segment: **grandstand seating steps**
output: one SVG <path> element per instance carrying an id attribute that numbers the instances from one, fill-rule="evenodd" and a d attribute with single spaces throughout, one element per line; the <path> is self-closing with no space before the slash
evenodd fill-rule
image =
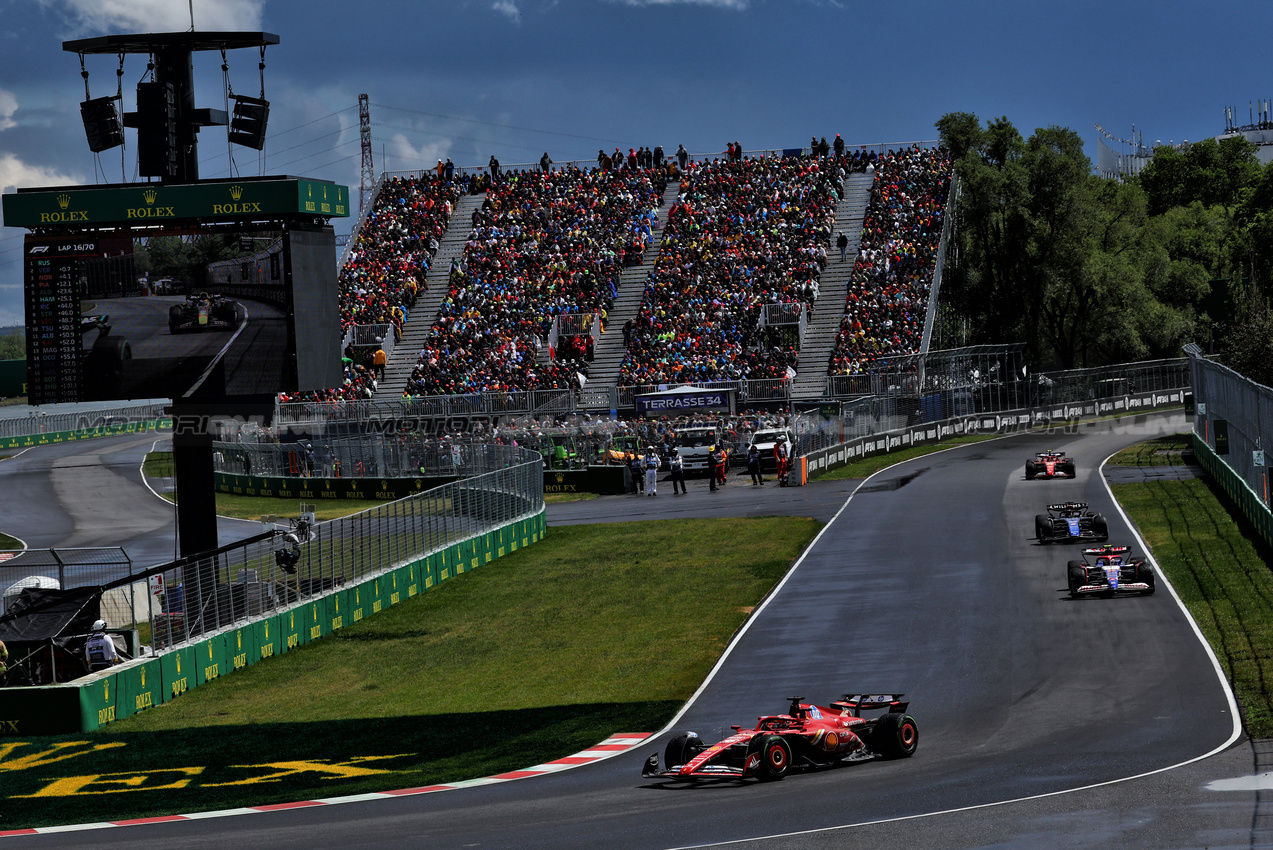
<path id="1" fill-rule="evenodd" d="M 662 231 L 658 230 L 643 255 L 641 265 L 626 267 L 621 273 L 617 296 L 607 318 L 607 330 L 595 344 L 594 360 L 590 365 L 586 399 L 594 397 L 598 401 L 593 405 L 584 404 L 585 409 L 609 409 L 609 400 L 600 405 L 600 396 L 593 393 L 604 392 L 608 398 L 610 390 L 617 385 L 620 369 L 626 354 L 622 330 L 624 323 L 630 319 L 635 320 L 643 301 L 645 285 L 657 259 L 662 239 Z M 662 196 L 659 218 L 662 225 L 667 226 L 667 213 L 680 191 L 680 182 L 669 182 Z"/>
<path id="2" fill-rule="evenodd" d="M 381 399 L 396 399 L 402 396 L 425 342 L 438 315 L 439 309 L 449 290 L 449 271 L 452 260 L 459 259 L 472 232 L 472 214 L 486 198 L 484 193 L 475 195 L 463 194 L 453 210 L 447 230 L 444 234 L 427 276 L 427 289 L 420 293 L 403 329 L 402 337 L 396 345 L 386 365 L 385 376 L 378 384 L 375 396 Z"/>
<path id="3" fill-rule="evenodd" d="M 836 220 L 828 252 L 828 263 L 819 278 L 819 293 L 799 354 L 799 368 L 792 386 L 792 398 L 799 400 L 821 399 L 825 393 L 827 370 L 844 314 L 849 282 L 860 246 L 861 234 L 874 180 L 873 174 L 853 173 L 845 180 L 845 190 L 836 210 Z M 835 242 L 840 230 L 848 237 L 847 261 L 841 264 Z"/>

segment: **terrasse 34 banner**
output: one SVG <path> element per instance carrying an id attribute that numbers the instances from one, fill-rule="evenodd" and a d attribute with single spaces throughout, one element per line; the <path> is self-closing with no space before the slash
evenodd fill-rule
<path id="1" fill-rule="evenodd" d="M 679 415 L 698 411 L 707 412 L 719 411 L 727 413 L 731 411 L 731 394 L 729 390 L 700 390 L 687 392 L 683 391 L 635 396 L 634 403 L 637 416 L 658 416 Z"/>

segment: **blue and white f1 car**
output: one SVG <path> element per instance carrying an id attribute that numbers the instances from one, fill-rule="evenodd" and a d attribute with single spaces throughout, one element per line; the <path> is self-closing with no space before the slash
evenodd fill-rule
<path id="1" fill-rule="evenodd" d="M 1071 598 L 1089 595 L 1112 597 L 1118 593 L 1136 593 L 1149 596 L 1155 592 L 1155 575 L 1149 564 L 1145 560 L 1132 557 L 1130 547 L 1107 545 L 1082 550 L 1083 561 L 1069 561 L 1067 569 L 1068 587 Z"/>
<path id="2" fill-rule="evenodd" d="M 1089 511 L 1087 502 L 1068 502 L 1047 505 L 1047 514 L 1035 515 L 1036 539 L 1042 544 L 1054 542 L 1081 541 L 1103 542 L 1108 540 L 1109 536 L 1107 522 L 1103 515 Z"/>

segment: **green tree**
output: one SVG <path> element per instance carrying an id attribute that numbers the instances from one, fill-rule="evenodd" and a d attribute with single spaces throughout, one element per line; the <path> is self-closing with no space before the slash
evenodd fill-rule
<path id="1" fill-rule="evenodd" d="M 0 335 L 0 360 L 26 359 L 26 347 L 24 332 L 16 330 L 4 335 Z"/>
<path id="2" fill-rule="evenodd" d="M 1156 147 L 1153 158 L 1137 177 L 1147 194 L 1150 214 L 1159 215 L 1175 207 L 1187 206 L 1196 201 L 1208 207 L 1218 205 L 1230 207 L 1238 203 L 1244 190 L 1259 178 L 1261 169 L 1256 158 L 1254 145 L 1238 135 L 1224 140 L 1207 139 L 1182 149 L 1166 146 Z"/>

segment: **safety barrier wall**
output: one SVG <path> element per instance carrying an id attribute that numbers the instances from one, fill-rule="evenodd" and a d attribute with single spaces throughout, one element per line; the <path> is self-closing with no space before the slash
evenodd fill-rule
<path id="1" fill-rule="evenodd" d="M 546 531 L 546 514 L 542 509 L 535 515 L 461 541 L 341 587 L 170 650 L 63 685 L 0 689 L 0 737 L 76 733 L 90 731 L 176 698 L 189 691 L 262 660 L 291 651 L 413 597 L 441 583 L 540 540 Z M 481 502 L 484 512 L 516 510 L 518 506 L 491 504 L 483 492 Z M 457 496 L 462 500 L 466 491 L 462 486 Z"/>
<path id="2" fill-rule="evenodd" d="M 144 421 L 129 421 L 63 431 L 52 431 L 5 437 L 0 437 L 0 450 L 9 449 L 19 449 L 122 434 L 139 433 L 171 428 L 171 418 L 163 418 Z"/>
<path id="3" fill-rule="evenodd" d="M 1273 457 L 1273 389 L 1249 380 L 1231 369 L 1206 358 L 1199 346 L 1192 344 L 1186 347 L 1193 379 L 1197 414 L 1194 423 L 1195 454 L 1201 464 L 1220 484 L 1256 527 L 1267 542 L 1273 545 L 1273 515 L 1270 511 L 1268 463 Z"/>
<path id="4" fill-rule="evenodd" d="M 1188 388 L 1178 388 L 1164 391 L 1112 397 L 1045 407 L 962 416 L 885 431 L 807 453 L 796 461 L 799 483 L 864 457 L 969 434 L 984 433 L 1009 433 L 1039 427 L 1065 426 L 1082 419 L 1113 415 L 1131 415 L 1159 408 L 1179 407 L 1185 404 Z"/>

